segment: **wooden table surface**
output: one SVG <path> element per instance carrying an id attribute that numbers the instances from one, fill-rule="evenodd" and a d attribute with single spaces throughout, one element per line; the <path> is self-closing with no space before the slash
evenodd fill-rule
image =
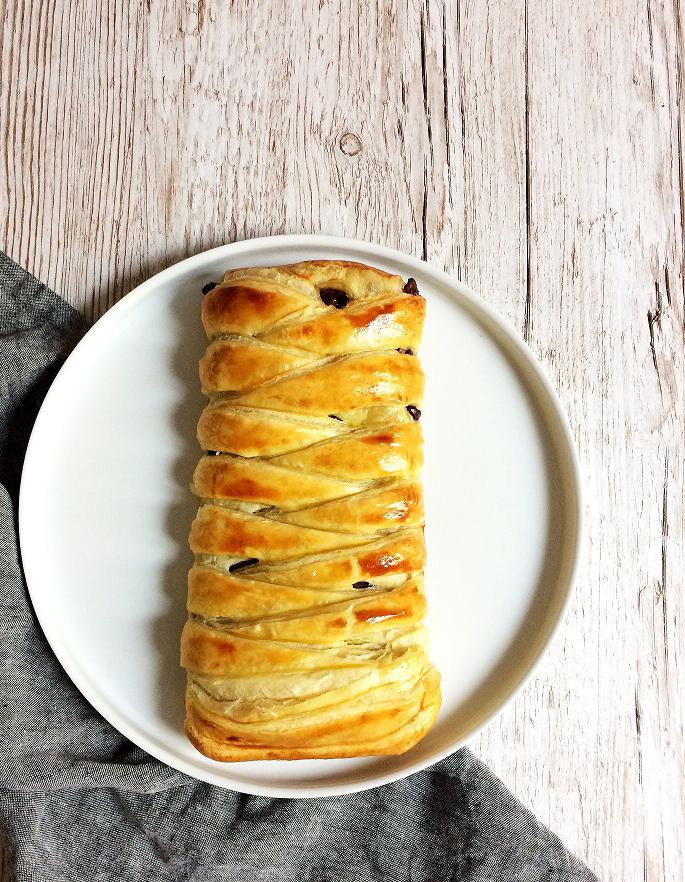
<path id="1" fill-rule="evenodd" d="M 0 107 L 0 247 L 94 319 L 148 276 L 183 257 L 228 241 L 267 234 L 321 232 L 373 240 L 424 258 L 464 279 L 516 326 L 547 369 L 571 418 L 586 479 L 587 540 L 574 605 L 554 647 L 527 689 L 472 746 L 516 794 L 605 880 L 683 880 L 685 832 L 683 698 L 685 692 L 683 447 L 685 441 L 684 206 L 683 147 L 685 14 L 679 0 L 495 0 L 294 3 L 281 0 L 98 2 L 94 0 L 0 1 L 2 24 Z"/>

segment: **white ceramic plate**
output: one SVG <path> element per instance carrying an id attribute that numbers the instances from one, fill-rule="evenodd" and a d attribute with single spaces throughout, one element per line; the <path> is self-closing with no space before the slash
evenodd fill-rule
<path id="1" fill-rule="evenodd" d="M 204 781 L 248 793 L 302 797 L 350 792 L 382 784 L 427 766 L 461 746 L 498 713 L 523 684 L 547 646 L 569 598 L 579 549 L 580 511 L 578 467 L 570 433 L 556 397 L 536 360 L 514 331 L 460 282 L 407 255 L 366 243 L 321 236 L 285 236 L 238 242 L 192 257 L 150 279 L 112 308 L 80 342 L 54 381 L 35 424 L 25 461 L 20 500 L 20 533 L 23 562 L 34 607 L 53 650 L 76 685 L 97 710 L 131 740 L 174 767 Z M 204 758 L 186 740 L 182 729 L 184 675 L 179 666 L 179 636 L 185 616 L 186 573 L 191 561 L 186 538 L 197 504 L 187 489 L 199 453 L 194 430 L 202 405 L 196 365 L 205 343 L 199 317 L 201 286 L 232 266 L 285 264 L 308 258 L 340 258 L 363 261 L 416 280 L 428 306 L 421 356 L 427 379 L 424 413 L 428 620 L 432 658 L 442 673 L 443 705 L 437 724 L 416 747 L 401 757 L 223 764 Z"/>

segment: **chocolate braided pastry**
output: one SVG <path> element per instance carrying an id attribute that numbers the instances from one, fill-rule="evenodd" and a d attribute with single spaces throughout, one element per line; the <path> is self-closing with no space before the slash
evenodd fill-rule
<path id="1" fill-rule="evenodd" d="M 337 261 L 312 261 L 289 266 L 232 270 L 203 297 L 202 320 L 210 341 L 199 368 L 203 389 L 210 399 L 199 421 L 198 438 L 206 452 L 196 469 L 192 488 L 202 501 L 189 538 L 196 561 L 189 574 L 188 619 L 182 636 L 182 664 L 188 671 L 186 733 L 204 755 L 222 761 L 344 757 L 402 753 L 416 743 L 433 724 L 440 704 L 439 676 L 426 655 L 422 489 L 418 476 L 423 459 L 419 420 L 424 378 L 416 355 L 426 306 L 414 283 L 364 265 Z"/>

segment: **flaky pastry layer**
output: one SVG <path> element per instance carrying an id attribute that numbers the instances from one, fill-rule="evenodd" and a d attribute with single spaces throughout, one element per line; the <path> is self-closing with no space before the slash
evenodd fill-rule
<path id="1" fill-rule="evenodd" d="M 198 439 L 204 451 L 196 469 L 192 488 L 202 502 L 189 535 L 195 562 L 188 579 L 188 619 L 182 635 L 181 661 L 187 672 L 186 733 L 204 755 L 221 761 L 346 757 L 402 753 L 412 747 L 431 728 L 440 707 L 440 678 L 426 651 L 423 525 L 421 407 L 424 379 L 417 356 L 426 304 L 413 282 L 364 265 L 341 261 L 312 261 L 287 266 L 230 270 L 202 299 L 202 320 L 210 343 L 200 363 L 200 383 L 209 400 L 198 422 Z"/>

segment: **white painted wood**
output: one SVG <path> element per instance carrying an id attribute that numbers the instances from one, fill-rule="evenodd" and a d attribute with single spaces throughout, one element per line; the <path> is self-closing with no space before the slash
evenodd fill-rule
<path id="1" fill-rule="evenodd" d="M 94 318 L 144 278 L 186 255 L 235 238 L 283 232 L 322 232 L 366 238 L 407 250 L 455 271 L 515 323 L 547 367 L 572 418 L 586 475 L 588 540 L 577 594 L 566 627 L 532 684 L 472 748 L 604 879 L 681 880 L 685 831 L 683 583 L 685 394 L 683 113 L 684 13 L 678 0 L 581 0 L 572 4 L 557 0 L 436 0 L 389 3 L 148 0 L 144 3 L 0 0 L 0 146 L 0 247 Z"/>

